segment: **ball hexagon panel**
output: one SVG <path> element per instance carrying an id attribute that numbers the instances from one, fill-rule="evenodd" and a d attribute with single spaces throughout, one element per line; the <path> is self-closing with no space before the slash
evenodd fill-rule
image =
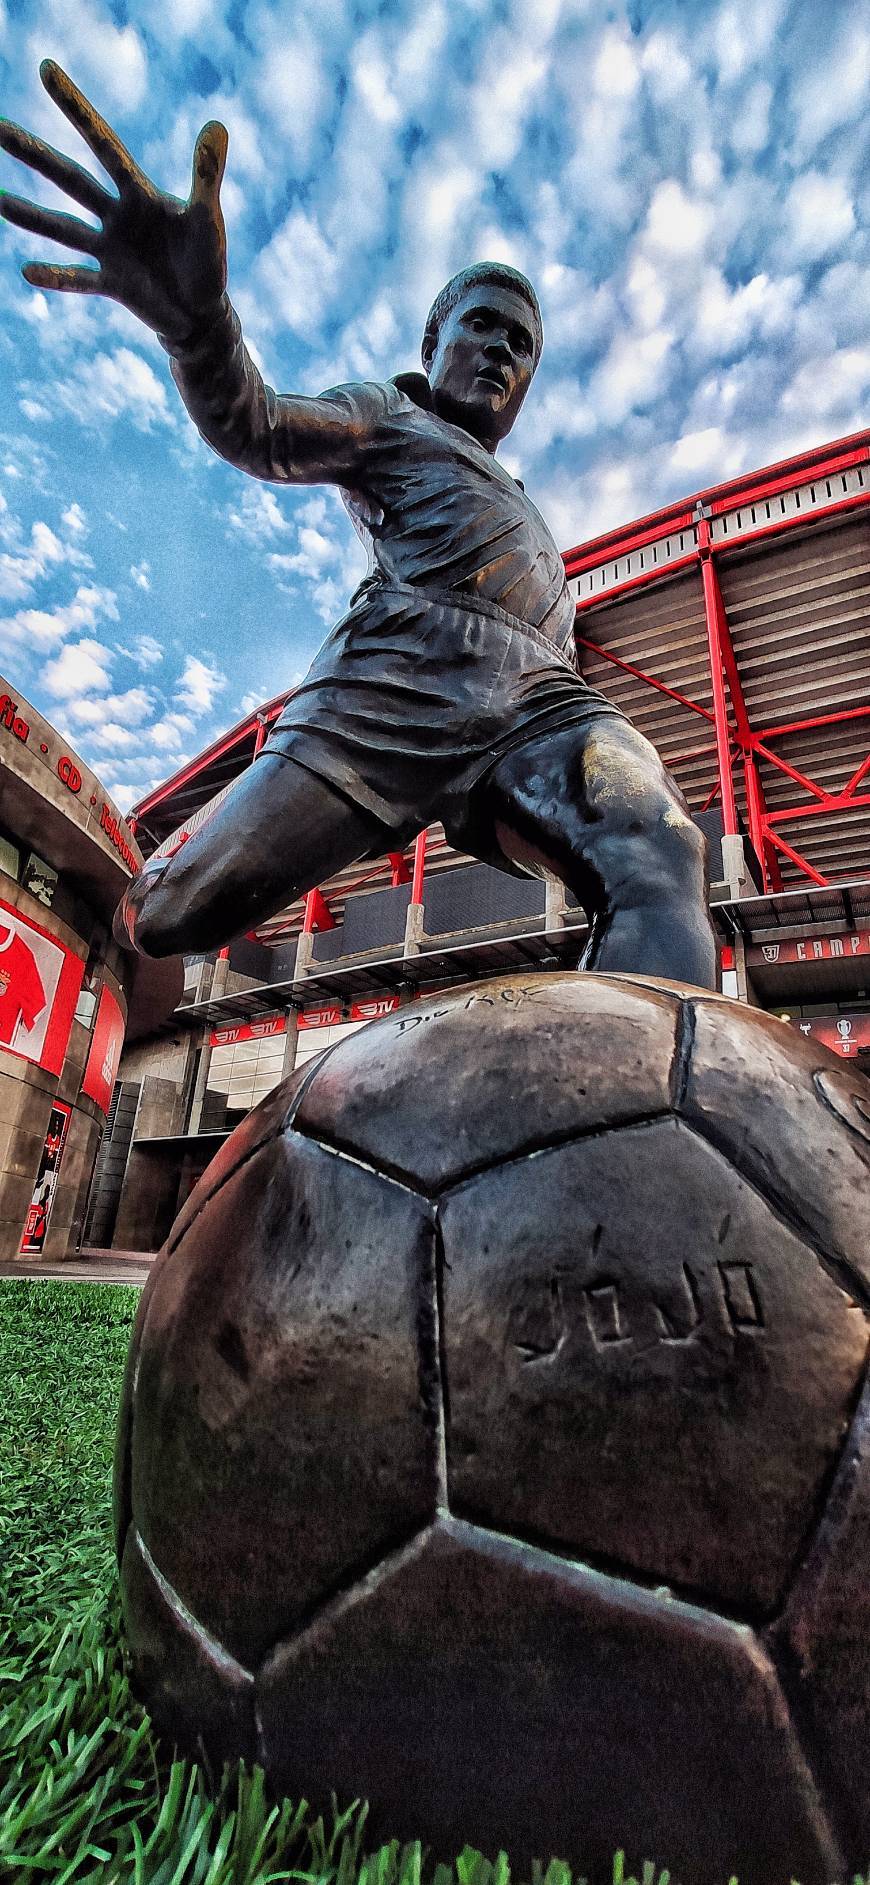
<path id="1" fill-rule="evenodd" d="M 379 1168 L 398 1172 L 427 1192 L 436 1191 L 471 1169 L 579 1131 L 667 1110 L 680 1004 L 668 993 L 573 973 L 506 977 L 414 1004 L 362 1030 L 324 1060 L 303 1093 L 296 1113 L 300 1128 L 318 1138 L 348 1147 Z"/>
<path id="2" fill-rule="evenodd" d="M 289 1129 L 301 1098 L 315 1070 L 309 1063 L 280 1084 L 240 1121 L 209 1162 L 204 1173 L 186 1200 L 174 1223 L 166 1248 L 170 1251 L 176 1247 L 208 1200 L 216 1194 L 237 1169 L 272 1139 Z"/>
<path id="3" fill-rule="evenodd" d="M 256 1677 L 257 1707 L 267 1764 L 292 1797 L 316 1797 L 325 1777 L 341 1798 L 370 1797 L 375 1808 L 370 1837 L 427 1835 L 435 1857 L 450 1858 L 468 1841 L 490 1854 L 505 1845 L 517 1871 L 551 1851 L 603 1878 L 617 1846 L 657 1860 L 698 1885 L 720 1885 L 739 1864 L 741 1885 L 827 1884 L 844 1870 L 770 1663 L 749 1628 L 453 1520 L 446 1519 L 315 1618 L 306 1632 L 279 1646 Z"/>
<path id="4" fill-rule="evenodd" d="M 477 1175 L 446 1196 L 439 1207 L 444 1253 L 443 1322 L 448 1428 L 448 1494 L 451 1508 L 500 1531 L 530 1536 L 697 1591 L 750 1615 L 771 1608 L 782 1592 L 839 1452 L 868 1349 L 865 1315 L 829 1276 L 816 1256 L 714 1148 L 671 1117 L 594 1136 Z"/>
<path id="5" fill-rule="evenodd" d="M 199 1213 L 155 1280 L 141 1337 L 132 1434 L 132 1513 L 140 1537 L 180 1599 L 233 1656 L 247 1666 L 290 1624 L 352 1572 L 419 1528 L 435 1512 L 441 1439 L 434 1298 L 434 1236 L 430 1208 L 414 1194 L 291 1133 L 273 1140 L 239 1167 Z"/>
<path id="6" fill-rule="evenodd" d="M 866 1388 L 848 1438 L 817 1537 L 791 1593 L 784 1616 L 773 1633 L 774 1651 L 784 1653 L 784 1675 L 804 1716 L 813 1724 L 813 1735 L 824 1751 L 826 1772 L 842 1790 L 851 1831 L 851 1850 L 870 1854 L 870 1576 L 870 1388 Z"/>
<path id="7" fill-rule="evenodd" d="M 700 998 L 694 1005 L 695 1033 L 683 1110 L 762 1190 L 804 1226 L 821 1248 L 848 1264 L 865 1302 L 870 1303 L 870 1088 L 862 1074 L 820 1050 L 773 1016 Z"/>
<path id="8" fill-rule="evenodd" d="M 224 1646 L 202 1629 L 165 1580 L 133 1527 L 128 1530 L 122 1561 L 125 1625 L 137 1681 L 149 1699 L 149 1708 L 158 1726 L 188 1749 L 206 1752 L 219 1768 L 224 1759 L 255 1761 L 258 1757 L 253 1675 L 226 1652 Z"/>

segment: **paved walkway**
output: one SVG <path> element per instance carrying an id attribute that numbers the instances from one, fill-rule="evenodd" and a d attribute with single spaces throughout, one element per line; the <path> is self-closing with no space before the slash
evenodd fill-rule
<path id="1" fill-rule="evenodd" d="M 20 1259 L 0 1261 L 0 1280 L 12 1278 L 42 1280 L 50 1279 L 71 1282 L 109 1282 L 141 1287 L 147 1279 L 154 1259 L 153 1254 L 85 1247 L 63 1262 L 43 1263 Z"/>

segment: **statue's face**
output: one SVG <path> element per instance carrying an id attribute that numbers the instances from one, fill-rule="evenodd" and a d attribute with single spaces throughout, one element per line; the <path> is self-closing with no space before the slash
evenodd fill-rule
<path id="1" fill-rule="evenodd" d="M 525 397 L 535 368 L 535 336 L 532 313 L 523 297 L 502 285 L 483 283 L 470 287 L 443 321 L 433 355 L 425 361 L 433 397 L 433 406 L 438 415 L 462 426 L 491 451 L 510 431 Z"/>

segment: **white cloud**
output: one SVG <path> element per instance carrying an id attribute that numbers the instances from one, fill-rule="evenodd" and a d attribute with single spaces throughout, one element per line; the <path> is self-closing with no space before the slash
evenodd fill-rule
<path id="1" fill-rule="evenodd" d="M 703 250 L 713 224 L 715 210 L 709 203 L 688 196 L 678 181 L 671 178 L 661 182 L 655 190 L 650 204 L 644 239 L 648 249 L 665 257 L 687 257 Z"/>
<path id="2" fill-rule="evenodd" d="M 34 647 L 43 651 L 55 646 L 76 630 L 95 627 L 102 615 L 117 621 L 118 613 L 114 592 L 96 585 L 80 586 L 71 603 L 49 610 L 21 609 L 13 616 L 0 619 L 0 642 L 8 647 Z"/>
<path id="3" fill-rule="evenodd" d="M 303 20 L 294 21 L 292 40 L 274 15 L 267 27 L 261 15 L 258 36 L 261 47 L 261 58 L 254 80 L 257 105 L 280 132 L 282 147 L 288 147 L 296 163 L 304 166 L 309 159 L 323 112 L 329 101 L 328 76 L 317 37 Z"/>
<path id="4" fill-rule="evenodd" d="M 335 249 L 325 236 L 316 216 L 295 206 L 262 251 L 255 265 L 254 274 L 257 292 L 266 297 L 267 311 L 305 338 L 316 341 L 338 277 L 338 259 Z"/>
<path id="5" fill-rule="evenodd" d="M 178 688 L 178 698 L 182 705 L 189 708 L 192 713 L 198 716 L 211 710 L 218 695 L 226 684 L 226 676 L 218 669 L 209 665 L 193 655 L 187 655 Z"/>
<path id="6" fill-rule="evenodd" d="M 789 330 L 802 290 L 802 278 L 796 274 L 774 279 L 761 272 L 748 282 L 732 289 L 718 268 L 710 267 L 704 271 L 692 321 L 690 343 L 694 351 L 705 357 L 724 354 Z"/>
<path id="7" fill-rule="evenodd" d="M 815 261 L 839 247 L 854 228 L 855 218 L 853 205 L 842 178 L 810 169 L 796 179 L 784 204 L 789 255 L 799 261 Z"/>
<path id="8" fill-rule="evenodd" d="M 78 81 L 86 91 L 92 86 L 105 105 L 126 111 L 134 111 L 142 101 L 148 81 L 147 59 L 141 39 L 132 25 L 116 26 L 109 12 L 85 0 L 76 0 L 76 7 L 70 7 L 67 0 L 47 0 L 36 38 L 37 57 L 52 56 L 68 71 L 78 74 Z"/>
<path id="9" fill-rule="evenodd" d="M 667 382 L 674 335 L 665 329 L 658 329 L 646 334 L 627 332 L 617 336 L 604 359 L 591 378 L 589 389 L 589 402 L 607 424 L 618 424 L 631 412 L 648 406 L 663 390 Z"/>
<path id="10" fill-rule="evenodd" d="M 19 407 L 24 416 L 32 423 L 38 424 L 50 421 L 52 415 L 50 409 L 43 403 L 28 397 L 24 397 L 19 400 Z"/>
<path id="11" fill-rule="evenodd" d="M 140 668 L 146 671 L 159 665 L 164 658 L 164 651 L 160 643 L 152 635 L 144 634 L 137 637 L 132 648 L 129 652 L 131 657 Z"/>
<path id="12" fill-rule="evenodd" d="M 676 98 L 693 85 L 692 66 L 685 54 L 679 35 L 663 30 L 654 31 L 646 40 L 641 56 L 641 69 L 657 104 L 661 106 L 671 105 Z"/>
<path id="13" fill-rule="evenodd" d="M 263 544 L 278 535 L 286 533 L 291 527 L 280 506 L 275 492 L 267 486 L 258 483 L 243 487 L 239 505 L 230 509 L 227 516 L 230 526 L 255 544 Z"/>
<path id="14" fill-rule="evenodd" d="M 130 565 L 130 576 L 134 584 L 145 592 L 150 591 L 151 587 L 150 572 L 151 567 L 148 560 L 144 559 L 138 564 Z"/>
<path id="15" fill-rule="evenodd" d="M 141 431 L 151 431 L 155 425 L 175 426 L 176 420 L 168 404 L 166 388 L 147 361 L 129 348 L 121 347 L 111 353 L 101 352 L 91 359 L 81 360 L 56 387 L 56 396 L 68 411 L 85 425 L 97 425 L 123 416 Z"/>
<path id="16" fill-rule="evenodd" d="M 731 437 L 721 426 L 712 426 L 701 430 L 686 433 L 676 441 L 669 455 L 668 469 L 682 477 L 685 473 L 695 484 L 717 482 L 739 473 L 746 463 L 745 445 L 742 439 Z"/>
<path id="17" fill-rule="evenodd" d="M 99 752 L 125 752 L 137 749 L 141 743 L 142 734 L 118 722 L 110 720 L 102 720 L 91 734 L 89 744 Z"/>
<path id="18" fill-rule="evenodd" d="M 139 726 L 147 719 L 153 710 L 154 696 L 147 688 L 135 687 L 120 693 L 102 696 L 96 701 L 83 696 L 69 701 L 67 710 L 71 718 L 84 726 L 99 727 L 108 717 L 120 721 L 128 727 Z"/>
<path id="19" fill-rule="evenodd" d="M 140 788 L 136 785 L 120 781 L 115 781 L 107 777 L 104 781 L 106 790 L 122 812 L 127 814 L 143 794 Z M 157 780 L 155 784 L 161 782 Z"/>
<path id="20" fill-rule="evenodd" d="M 783 412 L 827 422 L 834 415 L 855 414 L 857 426 L 866 421 L 858 416 L 870 388 L 870 347 L 845 349 L 806 361 L 798 370 L 783 394 L 781 404 Z"/>
<path id="21" fill-rule="evenodd" d="M 614 25 L 605 30 L 600 41 L 592 72 L 592 84 L 601 97 L 617 100 L 631 99 L 634 95 L 640 82 L 641 65 L 636 46 L 627 28 Z"/>
<path id="22" fill-rule="evenodd" d="M 773 88 L 766 79 L 759 79 L 746 93 L 741 105 L 732 118 L 729 129 L 729 140 L 732 148 L 740 157 L 750 157 L 762 151 L 768 143 L 770 110 L 773 99 Z"/>
<path id="23" fill-rule="evenodd" d="M 713 44 L 721 79 L 726 84 L 733 84 L 752 66 L 760 61 L 768 51 L 787 4 L 787 0 L 754 0 L 751 6 L 744 5 L 744 0 L 732 0 L 731 4 L 723 5 L 713 17 Z"/>
<path id="24" fill-rule="evenodd" d="M 323 495 L 310 498 L 297 512 L 296 548 L 293 552 L 269 554 L 268 565 L 283 586 L 301 584 L 321 621 L 331 623 L 338 617 L 365 570 L 366 561 L 360 541 L 348 526 L 336 500 Z"/>
<path id="25" fill-rule="evenodd" d="M 798 72 L 792 91 L 791 102 L 795 120 L 795 145 L 798 157 L 805 160 L 831 131 L 854 122 L 867 107 L 870 96 L 870 37 L 864 5 L 850 9 L 840 24 L 832 8 L 831 25 L 836 35 L 827 57 L 821 56 L 807 62 Z"/>
<path id="26" fill-rule="evenodd" d="M 80 505 L 74 500 L 62 514 L 62 522 L 71 536 L 77 537 L 87 534 L 88 528 L 87 519 L 85 513 Z"/>
<path id="27" fill-rule="evenodd" d="M 66 700 L 90 692 L 103 692 L 108 690 L 110 683 L 109 673 L 114 657 L 111 649 L 95 640 L 86 637 L 79 642 L 66 644 L 55 658 L 46 663 L 40 673 L 40 683 L 54 698 Z"/>

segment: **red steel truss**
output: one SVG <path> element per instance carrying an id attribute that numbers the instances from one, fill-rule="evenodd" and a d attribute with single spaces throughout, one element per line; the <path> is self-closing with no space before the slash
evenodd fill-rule
<path id="1" fill-rule="evenodd" d="M 747 708 L 742 678 L 718 571 L 722 559 L 755 545 L 870 507 L 870 433 L 862 433 L 703 492 L 691 501 L 656 512 L 625 531 L 613 531 L 564 555 L 568 577 L 577 579 L 578 645 L 706 720 L 715 738 L 667 760 L 678 776 L 682 763 L 716 753 L 716 782 L 706 804 L 720 800 L 725 835 L 740 834 L 735 778 L 741 775 L 748 833 L 765 891 L 782 889 L 780 858 L 786 858 L 802 876 L 821 886 L 830 881 L 782 830 L 798 821 L 827 818 L 870 809 L 870 750 L 841 788 L 835 792 L 775 750 L 781 739 L 870 718 L 870 704 L 805 714 L 775 726 L 753 727 Z M 607 647 L 605 610 L 623 597 L 692 569 L 699 573 L 702 590 L 712 710 Z M 787 801 L 770 810 L 765 793 L 764 775 L 787 779 L 794 788 Z M 593 641 L 585 630 L 592 610 L 604 634 Z M 717 518 L 733 522 L 726 535 L 716 529 Z M 801 491 L 811 493 L 812 507 L 800 506 Z M 778 501 L 783 515 L 770 516 L 770 500 Z M 845 475 L 858 472 L 858 490 Z M 758 527 L 760 509 L 768 512 Z"/>

